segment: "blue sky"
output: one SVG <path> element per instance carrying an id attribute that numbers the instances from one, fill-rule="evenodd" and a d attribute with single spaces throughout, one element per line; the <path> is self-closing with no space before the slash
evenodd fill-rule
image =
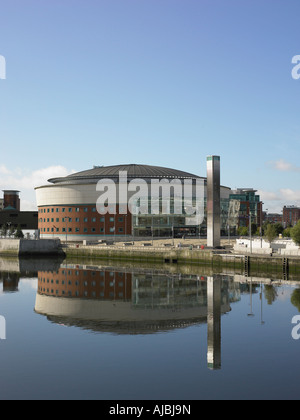
<path id="1" fill-rule="evenodd" d="M 0 55 L 6 59 L 6 80 L 0 80 L 0 189 L 20 188 L 23 209 L 35 207 L 34 187 L 45 183 L 50 177 L 87 169 L 95 165 L 138 163 L 170 167 L 206 176 L 206 155 L 221 155 L 222 184 L 232 187 L 252 187 L 260 191 L 266 210 L 279 212 L 284 204 L 300 205 L 300 165 L 299 161 L 300 139 L 300 81 L 292 78 L 292 58 L 300 53 L 300 0 L 46 0 L 0 0 Z"/>

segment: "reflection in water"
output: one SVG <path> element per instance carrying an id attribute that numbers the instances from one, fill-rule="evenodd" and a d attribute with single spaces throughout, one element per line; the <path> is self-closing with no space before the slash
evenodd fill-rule
<path id="1" fill-rule="evenodd" d="M 20 266 L 13 266 L 11 262 L 0 261 L 0 281 L 3 285 L 3 292 L 18 292 L 20 277 L 38 277 L 38 287 L 35 305 L 35 312 L 44 316 L 51 322 L 68 326 L 74 326 L 94 332 L 108 332 L 120 335 L 152 334 L 207 323 L 207 365 L 209 369 L 221 369 L 221 316 L 230 311 L 233 303 L 241 300 L 243 294 L 249 294 L 249 309 L 245 315 L 253 316 L 252 295 L 259 293 L 261 322 L 263 325 L 263 297 L 269 306 L 278 298 L 278 287 L 282 281 L 274 282 L 270 279 L 249 278 L 237 275 L 212 274 L 208 276 L 172 273 L 157 269 L 112 267 L 96 265 L 85 265 L 63 264 L 59 261 L 46 262 L 35 261 L 33 266 L 27 262 L 21 262 L 26 271 L 20 272 Z M 292 304 L 300 309 L 300 289 L 295 289 L 292 295 Z"/>
<path id="2" fill-rule="evenodd" d="M 150 334 L 203 323 L 207 323 L 207 361 L 209 369 L 219 369 L 221 365 L 221 315 L 230 311 L 230 303 L 240 300 L 241 293 L 248 290 L 248 285 L 235 282 L 233 276 L 220 275 L 204 276 L 173 274 L 168 274 L 154 270 L 117 269 L 112 267 L 82 266 L 75 265 L 63 265 L 55 271 L 38 271 L 38 289 L 35 306 L 35 311 L 40 314 L 45 315 L 51 322 L 78 327 L 98 332 L 107 331 L 117 334 Z"/>
<path id="3" fill-rule="evenodd" d="M 207 338 L 207 359 L 208 367 L 212 369 L 219 369 L 221 366 L 221 306 L 222 290 L 221 292 L 222 283 L 221 276 L 217 275 L 216 276 L 208 277 L 207 280 L 207 329 L 208 333 Z"/>

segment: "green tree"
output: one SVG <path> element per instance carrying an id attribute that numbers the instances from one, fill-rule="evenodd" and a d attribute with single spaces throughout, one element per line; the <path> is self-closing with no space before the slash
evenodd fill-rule
<path id="1" fill-rule="evenodd" d="M 248 228 L 246 227 L 239 227 L 237 232 L 239 236 L 248 236 Z"/>
<path id="2" fill-rule="evenodd" d="M 284 229 L 283 225 L 279 222 L 278 222 L 274 224 L 276 231 L 278 237 L 280 235 L 278 234 L 282 234 L 284 230 Z"/>
<path id="3" fill-rule="evenodd" d="M 14 226 L 11 225 L 8 231 L 8 234 L 9 238 L 13 237 L 15 233 L 15 229 Z"/>
<path id="4" fill-rule="evenodd" d="M 284 229 L 283 233 L 283 237 L 288 238 L 292 237 L 291 236 L 291 229 L 290 227 L 285 229 Z"/>
<path id="5" fill-rule="evenodd" d="M 291 229 L 291 237 L 296 244 L 299 245 L 300 245 L 300 222 L 299 220 L 296 226 Z"/>
<path id="6" fill-rule="evenodd" d="M 2 237 L 4 237 L 5 238 L 7 234 L 7 227 L 6 225 L 2 225 L 0 232 L 1 236 Z"/>
<path id="7" fill-rule="evenodd" d="M 268 224 L 264 235 L 268 242 L 271 243 L 277 236 L 277 234 L 275 226 L 272 224 Z"/>
<path id="8" fill-rule="evenodd" d="M 21 229 L 21 228 L 19 224 L 15 233 L 15 238 L 21 239 L 24 238 L 24 235 Z"/>

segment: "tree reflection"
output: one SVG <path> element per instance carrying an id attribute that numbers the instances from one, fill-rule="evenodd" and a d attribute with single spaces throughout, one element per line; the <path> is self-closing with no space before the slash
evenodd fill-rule
<path id="1" fill-rule="evenodd" d="M 291 296 L 291 302 L 293 305 L 294 306 L 298 309 L 298 312 L 300 312 L 300 290 L 299 288 L 294 290 Z"/>
<path id="2" fill-rule="evenodd" d="M 268 305 L 272 305 L 275 302 L 278 295 L 277 290 L 273 285 L 265 285 L 264 290 L 264 296 L 268 304 Z"/>

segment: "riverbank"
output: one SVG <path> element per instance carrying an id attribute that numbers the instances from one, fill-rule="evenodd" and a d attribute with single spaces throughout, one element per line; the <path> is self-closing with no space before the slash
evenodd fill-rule
<path id="1" fill-rule="evenodd" d="M 232 269 L 248 276 L 260 273 L 285 279 L 296 276 L 300 276 L 300 258 L 264 255 L 246 254 L 238 254 L 233 252 L 232 248 L 225 244 L 223 249 L 208 249 L 202 244 L 194 245 L 191 243 L 181 243 L 181 247 L 173 245 L 167 242 L 163 243 L 156 242 L 154 246 L 150 243 L 136 243 L 133 245 L 130 243 L 115 245 L 100 244 L 96 246 L 70 245 L 64 248 L 67 260 L 70 259 L 80 260 L 84 258 L 101 260 L 153 264 L 163 264 L 171 266 L 193 266 L 210 267 L 217 271 L 225 269 Z"/>

